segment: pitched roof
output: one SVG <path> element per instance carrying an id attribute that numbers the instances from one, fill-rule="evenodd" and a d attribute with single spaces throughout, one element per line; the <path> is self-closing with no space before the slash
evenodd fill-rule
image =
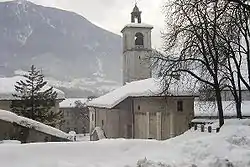
<path id="1" fill-rule="evenodd" d="M 85 103 L 89 100 L 86 98 L 68 98 L 59 103 L 59 107 L 62 108 L 72 108 L 76 107 L 76 102 L 79 101 L 84 104 Z"/>
<path id="2" fill-rule="evenodd" d="M 156 96 L 160 96 L 163 90 L 160 81 L 160 79 L 148 78 L 150 79 L 146 79 L 132 82 L 125 85 L 98 98 L 92 100 L 92 101 L 88 102 L 88 106 L 92 107 L 107 108 L 112 108 L 114 107 L 124 100 L 129 97 L 137 97 Z M 194 96 L 193 92 L 192 94 L 188 89 L 185 89 L 184 85 L 179 86 L 175 85 L 172 85 L 168 91 L 169 92 L 163 96 Z"/>
<path id="3" fill-rule="evenodd" d="M 17 123 L 17 124 L 28 128 L 32 128 L 38 131 L 58 137 L 68 139 L 68 134 L 65 133 L 60 130 L 44 124 L 33 120 L 25 117 L 19 116 L 14 113 L 10 112 L 11 111 L 0 110 L 0 120 L 1 120 L 12 123 Z"/>

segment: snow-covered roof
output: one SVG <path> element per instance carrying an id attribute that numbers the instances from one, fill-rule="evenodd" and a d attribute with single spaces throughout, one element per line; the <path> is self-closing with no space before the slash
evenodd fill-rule
<path id="1" fill-rule="evenodd" d="M 209 101 L 195 101 L 194 106 L 194 111 L 195 117 L 211 117 L 218 116 L 217 104 L 215 102 Z M 233 101 L 222 101 L 223 106 L 224 116 L 232 117 L 236 116 L 236 110 L 235 105 Z M 245 116 L 250 116 L 250 101 L 243 101 L 242 104 L 242 115 Z"/>
<path id="2" fill-rule="evenodd" d="M 147 28 L 152 29 L 153 27 L 154 26 L 144 23 L 132 23 L 125 25 L 125 26 L 122 31 L 126 28 Z"/>
<path id="3" fill-rule="evenodd" d="M 8 77 L 0 78 L 0 100 L 12 100 L 14 99 L 13 94 L 16 93 L 14 85 L 15 85 L 17 81 L 24 80 L 26 79 L 22 76 L 15 76 L 13 77 Z M 65 97 L 64 92 L 58 89 L 54 88 L 58 95 L 57 94 L 57 99 L 64 99 Z M 47 90 L 49 87 L 50 89 L 49 82 L 47 86 L 46 84 L 43 88 L 45 90 Z"/>
<path id="4" fill-rule="evenodd" d="M 112 108 L 114 107 L 124 100 L 129 97 L 139 97 L 156 96 L 160 96 L 163 90 L 160 83 L 161 79 L 148 78 L 150 79 L 146 79 L 132 82 L 125 85 L 98 98 L 92 100 L 92 101 L 88 102 L 88 106 L 92 107 L 107 108 Z M 168 91 L 167 97 L 168 96 L 192 96 L 195 94 L 193 94 L 184 88 L 184 85 L 178 86 L 172 85 Z"/>
<path id="5" fill-rule="evenodd" d="M 31 119 L 19 116 L 14 113 L 10 112 L 11 111 L 0 110 L 0 120 L 7 121 L 5 122 L 17 123 L 17 124 L 25 127 L 32 128 L 38 131 L 58 137 L 67 139 L 68 138 L 68 134 L 65 133 L 60 130 L 44 124 L 33 120 Z"/>
<path id="6" fill-rule="evenodd" d="M 84 104 L 85 103 L 89 100 L 86 98 L 68 98 L 59 103 L 59 107 L 62 108 L 72 108 L 76 107 L 76 103 L 74 102 L 79 101 Z"/>

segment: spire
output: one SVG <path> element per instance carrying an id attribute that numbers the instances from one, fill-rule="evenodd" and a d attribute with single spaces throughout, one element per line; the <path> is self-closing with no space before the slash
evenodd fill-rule
<path id="1" fill-rule="evenodd" d="M 142 13 L 139 9 L 137 5 L 137 2 L 136 2 L 132 12 L 131 15 L 131 22 L 134 23 L 135 23 L 135 19 L 137 19 L 138 23 L 141 23 L 141 13 Z"/>

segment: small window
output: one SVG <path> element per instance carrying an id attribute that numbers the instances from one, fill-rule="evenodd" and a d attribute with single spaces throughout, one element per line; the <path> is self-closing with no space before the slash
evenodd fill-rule
<path id="1" fill-rule="evenodd" d="M 92 114 L 92 121 L 94 121 L 94 114 Z"/>
<path id="2" fill-rule="evenodd" d="M 138 105 L 138 110 L 140 110 L 140 105 Z"/>
<path id="3" fill-rule="evenodd" d="M 144 39 L 142 38 L 144 38 L 142 33 L 139 32 L 135 34 L 135 45 L 138 46 L 143 46 L 144 44 L 144 40 L 143 42 Z"/>
<path id="4" fill-rule="evenodd" d="M 104 126 L 104 120 L 102 120 L 102 126 Z"/>
<path id="5" fill-rule="evenodd" d="M 182 112 L 183 110 L 183 101 L 179 100 L 181 101 L 177 101 L 177 111 Z"/>

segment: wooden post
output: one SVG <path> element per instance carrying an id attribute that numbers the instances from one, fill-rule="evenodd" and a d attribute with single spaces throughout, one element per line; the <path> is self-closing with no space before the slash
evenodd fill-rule
<path id="1" fill-rule="evenodd" d="M 156 116 L 157 118 L 157 125 L 156 123 L 157 127 L 157 139 L 160 140 L 161 140 L 162 137 L 161 136 L 162 129 L 161 122 L 161 116 L 162 116 L 161 112 L 157 112 Z"/>
<path id="2" fill-rule="evenodd" d="M 204 125 L 201 125 L 201 132 L 204 132 Z"/>
<path id="3" fill-rule="evenodd" d="M 196 123 L 194 126 L 194 127 L 195 132 L 198 128 Z"/>
<path id="4" fill-rule="evenodd" d="M 208 126 L 208 132 L 211 133 L 212 131 L 212 127 L 210 126 Z"/>
<path id="5" fill-rule="evenodd" d="M 174 114 L 172 111 L 170 114 L 170 138 L 175 137 L 175 129 L 174 125 L 175 123 L 174 118 Z"/>
<path id="6" fill-rule="evenodd" d="M 149 139 L 150 135 L 150 113 L 148 112 L 146 112 L 146 117 L 147 121 L 146 126 L 147 124 L 146 133 L 145 139 Z"/>

